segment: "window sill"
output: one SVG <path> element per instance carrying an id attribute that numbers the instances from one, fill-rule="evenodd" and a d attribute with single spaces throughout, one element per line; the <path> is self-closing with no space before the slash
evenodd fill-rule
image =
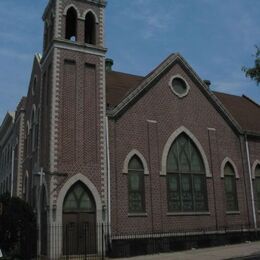
<path id="1" fill-rule="evenodd" d="M 177 213 L 173 212 L 169 212 L 168 211 L 167 216 L 201 216 L 205 215 L 206 216 L 210 215 L 210 212 L 175 212 Z"/>
<path id="2" fill-rule="evenodd" d="M 149 215 L 145 212 L 143 213 L 128 213 L 128 217 L 146 217 Z"/>
<path id="3" fill-rule="evenodd" d="M 240 211 L 226 211 L 226 214 L 229 215 L 240 215 Z"/>

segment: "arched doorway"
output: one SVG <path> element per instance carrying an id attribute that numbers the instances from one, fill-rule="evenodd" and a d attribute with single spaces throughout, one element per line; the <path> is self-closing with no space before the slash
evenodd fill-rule
<path id="1" fill-rule="evenodd" d="M 72 186 L 68 192 L 64 200 L 63 207 L 63 255 L 78 255 L 95 254 L 97 250 L 96 220 L 96 207 L 94 199 L 90 191 L 86 187 L 82 182 L 78 182 Z"/>

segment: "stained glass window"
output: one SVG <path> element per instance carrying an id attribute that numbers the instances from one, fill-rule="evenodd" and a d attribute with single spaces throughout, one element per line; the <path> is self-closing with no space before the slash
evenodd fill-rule
<path id="1" fill-rule="evenodd" d="M 130 161 L 128 167 L 128 183 L 129 203 L 129 212 L 132 213 L 138 213 L 143 212 L 145 211 L 145 207 L 144 176 L 144 169 L 142 163 L 138 157 L 134 156 Z"/>
<path id="2" fill-rule="evenodd" d="M 237 211 L 238 209 L 237 193 L 236 186 L 236 178 L 233 166 L 228 162 L 227 162 L 224 169 L 224 181 L 226 200 L 226 210 L 229 211 Z"/>
<path id="3" fill-rule="evenodd" d="M 72 187 L 66 196 L 64 201 L 63 210 L 66 211 L 81 211 L 79 212 L 85 211 L 87 212 L 96 210 L 95 209 L 95 204 L 93 199 L 91 195 L 83 185 L 79 182 Z"/>
<path id="4" fill-rule="evenodd" d="M 169 212 L 202 212 L 208 210 L 207 194 L 206 181 L 206 176 L 203 161 L 200 153 L 195 145 L 191 139 L 184 133 L 175 140 L 170 149 L 168 154 L 167 163 L 167 182 L 168 204 L 168 208 Z"/>
<path id="5" fill-rule="evenodd" d="M 257 210 L 260 210 L 260 165 L 258 164 L 255 169 L 255 186 L 256 198 L 257 206 Z"/>

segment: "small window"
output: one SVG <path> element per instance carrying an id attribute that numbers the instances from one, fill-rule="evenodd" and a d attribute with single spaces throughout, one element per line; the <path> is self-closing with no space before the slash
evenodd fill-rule
<path id="1" fill-rule="evenodd" d="M 129 201 L 129 212 L 132 213 L 140 213 L 145 212 L 145 198 L 144 177 L 144 168 L 141 161 L 138 157 L 139 156 L 134 156 L 130 161 L 128 167 L 128 193 Z"/>
<path id="2" fill-rule="evenodd" d="M 224 169 L 224 183 L 225 187 L 226 203 L 226 210 L 229 211 L 238 211 L 238 202 L 237 197 L 236 182 L 236 178 L 234 169 L 231 163 L 227 162 Z"/>
<path id="3" fill-rule="evenodd" d="M 256 198 L 257 210 L 260 210 L 260 164 L 258 164 L 255 169 L 255 188 Z"/>
<path id="4" fill-rule="evenodd" d="M 76 41 L 77 39 L 77 14 L 76 10 L 72 7 L 68 9 L 66 16 L 66 33 L 65 38 L 72 41 Z"/>
<path id="5" fill-rule="evenodd" d="M 35 76 L 33 81 L 32 90 L 32 95 L 34 96 L 36 92 L 37 82 L 37 77 Z"/>
<path id="6" fill-rule="evenodd" d="M 180 76 L 175 76 L 171 78 L 169 85 L 174 94 L 181 98 L 187 95 L 189 90 L 189 86 L 185 80 Z"/>

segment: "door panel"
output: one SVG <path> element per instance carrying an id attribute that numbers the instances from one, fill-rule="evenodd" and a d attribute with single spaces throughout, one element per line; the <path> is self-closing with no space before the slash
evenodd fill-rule
<path id="1" fill-rule="evenodd" d="M 64 226 L 63 233 L 63 251 L 64 255 L 78 255 L 95 254 L 97 249 L 96 221 L 96 217 L 95 213 L 90 213 L 79 212 L 75 213 L 63 213 L 63 220 Z"/>

